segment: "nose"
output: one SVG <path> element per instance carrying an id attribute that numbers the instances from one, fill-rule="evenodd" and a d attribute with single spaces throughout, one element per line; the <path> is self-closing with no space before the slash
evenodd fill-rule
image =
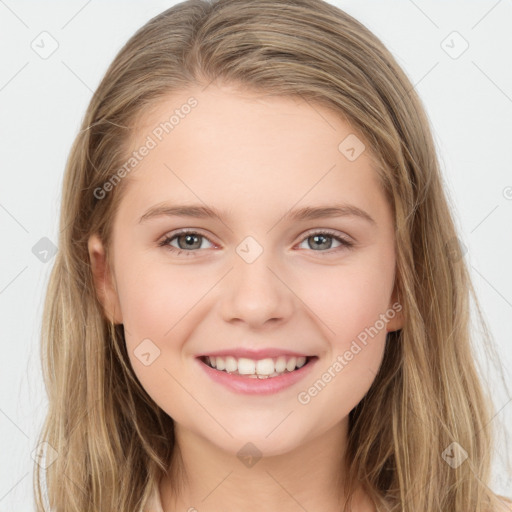
<path id="1" fill-rule="evenodd" d="M 291 316 L 294 310 L 295 296 L 289 283 L 279 270 L 278 266 L 267 257 L 265 250 L 257 260 L 249 263 L 235 254 L 233 270 L 226 277 L 222 286 L 221 310 L 224 321 L 232 323 L 242 322 L 253 328 L 259 328 L 268 323 L 285 323 Z"/>

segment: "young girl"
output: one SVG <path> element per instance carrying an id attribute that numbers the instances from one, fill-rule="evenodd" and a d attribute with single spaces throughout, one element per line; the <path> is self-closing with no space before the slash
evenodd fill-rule
<path id="1" fill-rule="evenodd" d="M 451 215 L 427 118 L 411 83 L 381 42 L 354 18 L 322 0 L 185 0 L 152 19 L 129 40 L 111 65 L 91 101 L 68 162 L 63 187 L 60 248 L 51 276 L 44 311 L 43 360 L 50 407 L 40 440 L 46 451 L 46 461 L 34 469 L 37 511 L 71 512 L 154 511 L 325 511 L 484 512 L 512 510 L 510 501 L 489 489 L 494 411 L 478 371 L 470 337 L 470 297 L 476 300 Z"/>

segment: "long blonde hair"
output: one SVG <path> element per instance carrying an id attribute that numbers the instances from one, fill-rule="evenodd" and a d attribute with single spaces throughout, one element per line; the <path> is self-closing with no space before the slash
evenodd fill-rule
<path id="1" fill-rule="evenodd" d="M 334 110 L 361 136 L 375 161 L 395 217 L 397 286 L 405 318 L 403 329 L 389 334 L 382 366 L 365 398 L 350 412 L 346 490 L 348 494 L 361 482 L 379 510 L 417 512 L 485 512 L 498 509 L 499 501 L 488 487 L 494 438 L 492 402 L 477 364 L 470 334 L 470 297 L 474 301 L 484 333 L 489 358 L 499 364 L 472 286 L 443 184 L 433 140 L 425 111 L 409 79 L 377 37 L 351 16 L 322 0 L 186 0 L 154 17 L 135 33 L 116 56 L 92 98 L 67 162 L 63 186 L 59 248 L 49 281 L 43 315 L 42 366 L 50 406 L 39 440 L 55 458 L 45 470 L 35 464 L 34 485 L 38 512 L 46 510 L 42 494 L 53 512 L 140 511 L 161 476 L 168 470 L 174 447 L 173 420 L 153 402 L 133 373 L 126 350 L 122 325 L 110 325 L 95 291 L 87 244 L 90 235 L 97 232 L 108 249 L 112 233 L 112 220 L 123 193 L 123 181 L 100 201 L 93 192 L 111 179 L 126 160 L 131 138 L 142 115 L 172 92 L 218 80 L 272 96 L 295 97 Z M 452 468 L 441 455 L 455 442 L 467 452 L 467 460 Z"/>

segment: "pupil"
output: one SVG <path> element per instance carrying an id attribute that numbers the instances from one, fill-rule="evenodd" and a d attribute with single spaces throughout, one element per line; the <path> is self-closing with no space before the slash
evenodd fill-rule
<path id="1" fill-rule="evenodd" d="M 324 248 L 329 248 L 330 244 L 331 243 L 324 242 L 330 237 L 326 237 L 322 235 L 315 235 L 312 237 L 314 240 L 314 244 L 320 245 L 322 246 L 323 245 L 327 247 L 321 247 Z M 319 239 L 323 240 L 323 242 L 318 242 Z"/>
<path id="2" fill-rule="evenodd" d="M 184 235 L 182 235 L 181 238 L 185 237 L 185 243 L 188 249 L 189 248 L 194 244 L 194 239 L 198 240 L 198 237 L 194 235 L 188 234 Z"/>

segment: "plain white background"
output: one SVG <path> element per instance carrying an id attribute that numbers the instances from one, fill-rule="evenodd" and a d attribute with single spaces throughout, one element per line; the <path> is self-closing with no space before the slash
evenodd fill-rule
<path id="1" fill-rule="evenodd" d="M 0 223 L 2 235 L 0 277 L 1 338 L 0 377 L 0 512 L 32 511 L 32 455 L 47 405 L 40 369 L 39 341 L 43 298 L 53 258 L 45 262 L 36 257 L 32 249 L 44 236 L 57 243 L 61 185 L 66 158 L 91 96 L 112 59 L 126 41 L 144 22 L 177 2 L 158 0 L 115 3 L 80 0 L 56 2 L 0 0 L 0 129 L 1 151 Z M 510 152 L 512 129 L 512 3 L 504 1 L 452 2 L 425 0 L 330 1 L 369 27 L 388 47 L 405 70 L 425 104 L 434 134 L 446 183 L 454 205 L 456 219 L 476 289 L 509 379 L 512 367 L 512 273 L 510 269 L 512 250 L 512 170 Z M 505 472 L 503 455 L 512 448 L 512 401 L 502 393 L 489 365 L 496 410 L 494 422 L 499 429 L 494 467 L 494 490 L 512 497 L 512 475 Z"/>

